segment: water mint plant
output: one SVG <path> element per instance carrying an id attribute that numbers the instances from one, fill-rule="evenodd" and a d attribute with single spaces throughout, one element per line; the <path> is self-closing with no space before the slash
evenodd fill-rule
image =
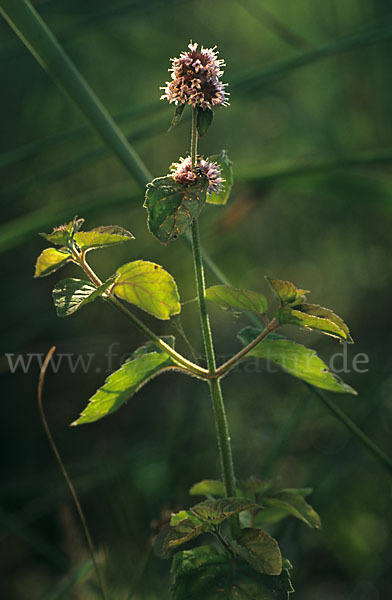
<path id="1" fill-rule="evenodd" d="M 176 105 L 172 128 L 178 123 L 187 105 L 192 113 L 189 155 L 168 165 L 168 173 L 148 183 L 144 200 L 149 231 L 159 242 L 168 245 L 186 236 L 191 240 L 198 310 L 205 354 L 200 362 L 177 351 L 174 336 L 159 336 L 132 311 L 134 306 L 164 322 L 176 317 L 181 313 L 180 287 L 171 275 L 157 263 L 136 259 L 118 267 L 115 272 L 103 281 L 87 262 L 88 252 L 122 243 L 138 244 L 133 234 L 119 226 L 103 226 L 88 230 L 83 229 L 85 220 L 76 217 L 70 222 L 42 235 L 53 246 L 43 250 L 36 263 L 36 278 L 49 275 L 71 262 L 81 269 L 83 278 L 68 278 L 57 283 L 53 290 L 53 300 L 59 317 L 67 317 L 91 302 L 99 300 L 117 311 L 147 339 L 118 370 L 111 374 L 93 396 L 73 425 L 92 423 L 116 411 L 154 377 L 168 370 L 194 377 L 201 394 L 209 392 L 212 403 L 212 417 L 215 421 L 220 469 L 215 480 L 202 479 L 190 489 L 190 495 L 205 499 L 171 515 L 170 522 L 161 529 L 154 541 L 155 554 L 164 558 L 173 558 L 171 596 L 173 600 L 208 598 L 223 600 L 231 598 L 246 599 L 286 600 L 293 591 L 290 575 L 291 563 L 283 556 L 278 542 L 264 529 L 272 513 L 275 521 L 291 516 L 317 531 L 321 525 L 320 518 L 305 498 L 312 490 L 286 488 L 275 478 L 266 480 L 261 472 L 246 480 L 235 472 L 221 381 L 241 362 L 253 357 L 268 360 L 292 375 L 316 387 L 339 393 L 356 394 L 354 390 L 331 371 L 315 351 L 278 333 L 283 324 L 323 333 L 340 341 L 352 342 L 348 326 L 331 309 L 307 302 L 308 291 L 288 281 L 267 277 L 265 287 L 270 290 L 270 299 L 260 291 L 260 282 L 251 290 L 217 284 L 206 289 L 198 220 L 202 210 L 208 210 L 208 204 L 226 205 L 233 183 L 232 164 L 225 149 L 203 158 L 198 152 L 198 139 L 207 132 L 213 121 L 214 111 L 228 106 L 226 84 L 221 83 L 223 61 L 219 59 L 215 48 L 206 49 L 191 42 L 186 51 L 172 61 L 172 81 L 166 83 L 162 98 Z M 243 312 L 251 315 L 252 323 L 237 333 L 239 350 L 221 364 L 217 363 L 208 309 L 210 303 L 235 313 Z M 202 545 L 196 544 L 202 534 Z"/>

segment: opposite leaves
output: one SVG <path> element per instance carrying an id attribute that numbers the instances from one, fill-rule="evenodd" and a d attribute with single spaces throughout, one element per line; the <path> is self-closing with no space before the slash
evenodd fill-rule
<path id="1" fill-rule="evenodd" d="M 185 185 L 178 183 L 170 176 L 157 178 L 147 185 L 144 206 L 148 212 L 148 226 L 151 233 L 162 243 L 169 244 L 183 236 L 190 227 L 194 219 L 198 218 L 206 199 L 207 189 L 209 184 L 208 178 L 200 172 L 194 185 Z"/>
<path id="2" fill-rule="evenodd" d="M 280 307 L 277 311 L 275 315 L 280 324 L 292 324 L 309 329 L 316 330 L 344 341 L 351 342 L 353 341 L 350 334 L 349 329 L 342 319 L 331 310 L 315 304 L 311 304 L 307 303 L 305 294 L 310 290 L 299 289 L 292 282 L 274 279 L 267 277 L 267 281 L 280 303 Z"/>
<path id="3" fill-rule="evenodd" d="M 42 233 L 40 235 L 50 242 L 56 245 L 65 246 L 71 248 L 74 241 L 76 244 L 76 248 L 80 251 L 86 252 L 91 250 L 121 243 L 134 239 L 134 237 L 130 232 L 119 226 L 100 226 L 89 231 L 79 231 L 85 220 L 75 217 L 72 221 L 65 225 L 54 228 L 50 234 Z"/>
<path id="4" fill-rule="evenodd" d="M 187 510 L 183 510 L 178 513 L 172 515 L 170 526 L 163 528 L 157 537 L 154 543 L 154 548 L 157 554 L 162 557 L 169 557 L 171 552 L 181 545 L 193 539 L 203 533 L 213 530 L 225 520 L 230 517 L 246 510 L 257 508 L 257 505 L 244 498 L 225 498 L 216 500 L 208 500 L 192 507 Z"/>
<path id="5" fill-rule="evenodd" d="M 302 521 L 310 527 L 316 529 L 321 529 L 321 524 L 320 517 L 312 507 L 305 501 L 305 497 L 312 492 L 312 488 L 297 489 L 293 488 L 287 489 L 280 489 L 274 480 L 263 480 L 252 478 L 246 481 L 238 482 L 238 495 L 247 497 L 252 501 L 257 502 L 256 508 L 253 513 L 257 515 L 254 520 L 258 525 L 267 522 L 274 522 L 286 517 L 292 516 Z M 192 486 L 189 493 L 192 495 L 201 495 L 210 498 L 214 496 L 223 497 L 225 492 L 223 482 L 216 480 L 204 480 Z M 260 534 L 255 534 L 256 538 Z"/>
<path id="6" fill-rule="evenodd" d="M 234 561 L 228 557 L 219 553 L 215 548 L 208 546 L 202 546 L 192 550 L 179 552 L 175 555 L 171 571 L 172 577 L 171 596 L 172 600 L 224 600 L 231 598 L 238 600 L 288 600 L 289 594 L 293 592 L 288 570 L 284 568 L 280 575 L 272 576 L 255 571 L 249 564 L 240 560 Z"/>

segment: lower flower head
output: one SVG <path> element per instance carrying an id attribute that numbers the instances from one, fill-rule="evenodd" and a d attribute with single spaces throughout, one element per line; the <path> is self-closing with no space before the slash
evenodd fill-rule
<path id="1" fill-rule="evenodd" d="M 208 178 L 209 184 L 207 192 L 210 196 L 213 193 L 219 193 L 223 188 L 224 181 L 221 175 L 220 167 L 216 163 L 207 161 L 198 156 L 195 167 L 192 170 L 191 157 L 189 156 L 185 158 L 180 157 L 179 162 L 173 163 L 170 168 L 171 175 L 176 182 L 185 185 L 191 185 L 195 183 L 197 178 L 197 170 L 201 170 L 206 176 Z"/>
<path id="2" fill-rule="evenodd" d="M 218 54 L 215 48 L 207 48 L 201 47 L 199 51 L 197 42 L 188 44 L 189 50 L 180 54 L 179 58 L 171 59 L 172 63 L 171 73 L 172 81 L 161 88 L 164 92 L 160 99 L 167 99 L 170 103 L 181 104 L 189 104 L 194 107 L 199 107 L 205 110 L 211 109 L 215 106 L 228 106 L 227 95 L 225 88 L 226 84 L 222 83 L 219 78 L 224 74 L 221 68 L 225 64 L 223 60 L 218 58 Z"/>

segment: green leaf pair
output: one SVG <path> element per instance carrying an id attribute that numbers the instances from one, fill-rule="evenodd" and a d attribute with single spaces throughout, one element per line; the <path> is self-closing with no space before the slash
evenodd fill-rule
<path id="1" fill-rule="evenodd" d="M 199 536 L 200 534 L 213 531 L 225 520 L 230 517 L 246 510 L 258 508 L 256 505 L 245 498 L 222 498 L 215 500 L 208 500 L 198 504 L 187 510 L 183 510 L 178 513 L 172 515 L 171 522 L 169 526 L 163 528 L 157 537 L 154 543 L 154 549 L 159 556 L 166 558 L 170 556 L 171 552 L 181 545 Z"/>
<path id="2" fill-rule="evenodd" d="M 205 203 L 208 185 L 208 179 L 203 173 L 198 173 L 196 181 L 193 185 L 185 185 L 177 182 L 170 176 L 157 178 L 147 185 L 144 206 L 148 211 L 148 226 L 151 233 L 161 242 L 167 245 L 176 241 L 182 237 L 190 227 L 193 221 L 197 219 Z"/>
<path id="3" fill-rule="evenodd" d="M 50 242 L 61 247 L 60 249 L 50 248 L 45 249 L 38 258 L 35 267 L 35 277 L 41 277 L 49 275 L 67 263 L 73 260 L 73 247 L 79 252 L 85 253 L 91 250 L 121 243 L 134 239 L 134 236 L 128 231 L 118 226 L 103 226 L 95 228 L 89 231 L 79 231 L 85 220 L 75 218 L 67 224 L 53 229 L 50 234 L 42 233 L 40 235 Z"/>
<path id="4" fill-rule="evenodd" d="M 238 494 L 247 497 L 256 504 L 254 523 L 259 524 L 278 521 L 289 516 L 293 516 L 306 524 L 310 527 L 319 530 L 321 527 L 320 517 L 312 507 L 305 501 L 304 496 L 308 495 L 312 492 L 312 488 L 300 489 L 294 489 L 290 488 L 280 489 L 274 481 L 261 480 L 252 478 L 246 481 L 238 483 Z M 225 493 L 223 482 L 216 480 L 204 480 L 191 487 L 190 491 L 190 495 L 203 495 L 210 499 L 214 496 L 222 497 Z"/>
<path id="5" fill-rule="evenodd" d="M 337 392 L 356 394 L 355 390 L 346 384 L 328 369 L 327 365 L 318 357 L 315 351 L 295 342 L 270 333 L 266 338 L 248 352 L 247 356 L 253 356 L 266 359 L 278 365 L 291 374 L 315 386 L 332 391 Z M 281 304 L 276 313 L 277 323 L 281 325 L 286 324 L 293 324 L 321 332 L 346 341 L 352 341 L 348 328 L 344 321 L 329 309 L 306 303 L 305 294 L 307 290 L 299 289 L 291 282 L 266 278 Z M 219 305 L 226 310 L 230 309 L 235 312 L 250 311 L 259 315 L 264 315 L 269 307 L 267 301 L 263 294 L 249 290 L 235 288 L 223 285 L 210 286 L 206 291 L 206 299 Z M 264 330 L 251 327 L 246 327 L 237 335 L 245 346 L 253 342 Z"/>
<path id="6" fill-rule="evenodd" d="M 267 281 L 281 305 L 276 312 L 276 317 L 280 324 L 291 324 L 300 326 L 308 329 L 317 330 L 321 332 L 344 341 L 351 342 L 353 341 L 350 334 L 349 329 L 342 319 L 331 310 L 315 304 L 306 303 L 306 294 L 309 290 L 298 289 L 293 283 L 286 281 L 274 279 L 267 277 Z"/>
<path id="7" fill-rule="evenodd" d="M 224 150 L 219 154 L 205 159 L 209 162 L 214 162 L 219 166 L 223 180 L 222 189 L 218 192 L 207 193 L 210 183 L 201 168 L 196 167 L 195 172 L 197 174 L 196 181 L 190 185 L 179 183 L 170 175 L 157 178 L 147 185 L 144 206 L 148 212 L 148 227 L 151 233 L 162 243 L 168 245 L 180 239 L 190 228 L 194 220 L 198 218 L 205 203 L 217 204 L 222 205 L 226 203 L 230 193 L 233 182 L 232 164 L 227 155 Z"/>
<path id="8" fill-rule="evenodd" d="M 221 498 L 208 500 L 188 509 L 172 515 L 170 526 L 163 528 L 154 541 L 154 548 L 159 557 L 166 558 L 181 545 L 190 541 L 204 533 L 210 532 L 216 534 L 224 543 L 236 555 L 251 565 L 254 570 L 267 575 L 276 576 L 281 574 L 283 565 L 281 553 L 277 541 L 268 534 L 258 529 L 249 527 L 241 530 L 238 536 L 234 539 L 223 537 L 218 528 L 224 521 L 230 517 L 245 511 L 259 511 L 262 507 L 250 502 L 245 498 Z"/>
<path id="9" fill-rule="evenodd" d="M 294 591 L 290 579 L 288 569 L 284 568 L 280 575 L 272 576 L 256 571 L 249 563 L 239 560 L 233 560 L 210 546 L 201 546 L 192 550 L 179 552 L 174 556 L 171 572 L 172 577 L 171 596 L 172 600 L 220 600 L 231 598 L 238 600 L 288 600 L 288 595 Z"/>
<path id="10" fill-rule="evenodd" d="M 124 265 L 113 275 L 101 285 L 96 287 L 87 281 L 71 278 L 60 281 L 53 290 L 53 298 L 57 313 L 59 317 L 65 317 L 72 314 L 82 307 L 99 297 L 108 298 L 112 292 L 118 297 L 131 303 L 159 319 L 166 320 L 175 314 L 179 313 L 181 309 L 180 301 L 176 284 L 172 276 L 159 265 L 146 261 L 138 260 Z"/>

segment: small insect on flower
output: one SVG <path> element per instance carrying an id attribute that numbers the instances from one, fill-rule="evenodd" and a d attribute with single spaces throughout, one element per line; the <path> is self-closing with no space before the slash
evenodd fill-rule
<path id="1" fill-rule="evenodd" d="M 188 44 L 189 50 L 181 53 L 180 57 L 172 59 L 172 68 L 170 69 L 172 81 L 168 82 L 161 88 L 165 93 L 160 97 L 178 105 L 183 105 L 187 103 L 194 107 L 198 107 L 204 110 L 211 109 L 216 106 L 228 106 L 228 94 L 225 90 L 226 84 L 222 83 L 219 78 L 224 74 L 220 67 L 225 66 L 224 60 L 218 58 L 217 48 L 207 48 L 201 47 L 199 51 L 197 42 Z"/>
<path id="2" fill-rule="evenodd" d="M 197 156 L 197 161 L 194 169 L 192 171 L 191 157 L 189 156 L 185 158 L 180 157 L 179 162 L 177 163 L 173 163 L 170 167 L 171 175 L 176 182 L 186 185 L 193 185 L 196 181 L 198 171 L 203 173 L 208 179 L 209 184 L 207 192 L 210 196 L 213 193 L 218 193 L 222 190 L 224 181 L 221 175 L 220 167 L 214 162 L 209 162 Z"/>

